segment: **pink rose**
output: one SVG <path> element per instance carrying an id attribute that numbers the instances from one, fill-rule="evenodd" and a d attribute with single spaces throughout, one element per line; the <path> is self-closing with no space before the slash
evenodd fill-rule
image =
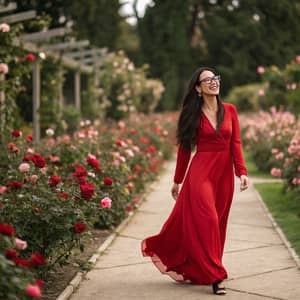
<path id="1" fill-rule="evenodd" d="M 300 63 L 300 55 L 297 55 L 296 57 L 296 61 L 299 65 Z"/>
<path id="2" fill-rule="evenodd" d="M 102 208 L 110 208 L 111 206 L 111 204 L 112 200 L 108 197 L 104 197 L 101 201 L 100 205 L 101 205 Z"/>
<path id="3" fill-rule="evenodd" d="M 0 63 L 0 73 L 7 74 L 9 70 L 8 65 L 4 63 Z"/>
<path id="4" fill-rule="evenodd" d="M 272 168 L 270 173 L 272 173 L 270 174 L 276 177 L 280 177 L 282 173 L 282 170 L 277 168 Z"/>
<path id="5" fill-rule="evenodd" d="M 40 288 L 37 284 L 33 285 L 34 284 L 28 284 L 25 291 L 27 295 L 28 295 L 34 298 L 40 298 L 41 296 L 41 292 Z"/>
<path id="6" fill-rule="evenodd" d="M 22 240 L 18 238 L 15 238 L 14 243 L 15 247 L 18 249 L 19 249 L 23 250 L 27 248 L 27 242 Z"/>
<path id="7" fill-rule="evenodd" d="M 32 175 L 30 178 L 31 185 L 32 184 L 36 184 L 38 180 L 38 176 L 36 175 Z"/>
<path id="8" fill-rule="evenodd" d="M 260 96 L 264 96 L 265 95 L 265 91 L 263 89 L 259 89 L 258 92 L 259 97 Z"/>
<path id="9" fill-rule="evenodd" d="M 258 66 L 257 69 L 257 73 L 262 74 L 266 71 L 265 70 L 263 66 Z"/>
<path id="10" fill-rule="evenodd" d="M 28 172 L 30 169 L 30 165 L 27 163 L 21 163 L 19 166 L 19 171 L 23 173 Z"/>
<path id="11" fill-rule="evenodd" d="M 0 31 L 6 33 L 4 32 L 9 32 L 10 30 L 10 26 L 8 24 L 4 23 L 0 24 Z"/>
<path id="12" fill-rule="evenodd" d="M 281 152 L 279 153 L 275 156 L 277 160 L 279 160 L 283 158 L 284 156 L 285 155 Z"/>
<path id="13" fill-rule="evenodd" d="M 7 191 L 7 187 L 6 186 L 2 186 L 1 184 L 0 189 L 0 194 L 3 194 Z"/>

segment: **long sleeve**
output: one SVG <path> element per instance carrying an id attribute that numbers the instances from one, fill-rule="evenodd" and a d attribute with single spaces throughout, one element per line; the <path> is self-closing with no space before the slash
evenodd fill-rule
<path id="1" fill-rule="evenodd" d="M 247 168 L 246 170 L 242 149 L 242 144 L 240 136 L 240 129 L 238 115 L 236 107 L 232 103 L 232 127 L 231 148 L 231 152 L 234 164 L 235 174 L 235 175 L 239 177 L 244 174 L 244 175 L 248 175 Z"/>
<path id="2" fill-rule="evenodd" d="M 178 183 L 178 184 L 182 183 L 190 158 L 191 154 L 191 150 L 187 150 L 182 148 L 181 145 L 178 145 L 177 152 L 177 160 L 175 172 L 174 177 L 174 183 Z"/>

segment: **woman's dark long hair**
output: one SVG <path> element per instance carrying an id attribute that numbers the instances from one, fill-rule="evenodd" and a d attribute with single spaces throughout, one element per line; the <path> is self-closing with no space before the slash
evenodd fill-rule
<path id="1" fill-rule="evenodd" d="M 202 72 L 206 70 L 212 71 L 215 75 L 215 69 L 208 67 L 199 67 L 194 73 L 189 83 L 188 90 L 183 98 L 181 110 L 178 121 L 176 133 L 177 145 L 180 144 L 184 149 L 191 150 L 195 146 L 197 142 L 198 126 L 198 120 L 202 121 L 201 118 L 201 108 L 204 102 L 203 96 L 199 97 L 198 93 L 195 88 L 196 85 L 198 85 L 199 77 Z M 219 131 L 219 129 L 223 121 L 224 113 L 224 109 L 221 103 L 220 95 L 216 95 L 218 108 L 217 115 L 217 122 L 216 135 Z"/>

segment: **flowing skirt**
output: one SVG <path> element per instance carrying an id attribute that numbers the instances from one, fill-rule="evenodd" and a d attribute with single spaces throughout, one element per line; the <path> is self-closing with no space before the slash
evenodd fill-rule
<path id="1" fill-rule="evenodd" d="M 175 204 L 169 216 L 163 225 L 160 232 L 156 235 L 148 237 L 142 240 L 141 245 L 141 249 L 142 255 L 151 257 L 152 261 L 161 273 L 168 275 L 176 281 L 197 284 L 207 285 L 212 283 L 217 280 L 223 280 L 228 278 L 228 274 L 222 262 L 228 217 L 232 201 L 234 189 L 234 175 L 232 159 L 228 150 L 216 152 L 196 152 L 192 159 L 183 182 Z"/>

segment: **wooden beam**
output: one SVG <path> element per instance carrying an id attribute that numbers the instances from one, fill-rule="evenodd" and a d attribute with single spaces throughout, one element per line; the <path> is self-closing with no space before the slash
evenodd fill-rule
<path id="1" fill-rule="evenodd" d="M 97 54 L 101 54 L 105 55 L 107 53 L 108 49 L 106 48 L 96 48 L 92 49 L 89 49 L 81 51 L 75 52 L 73 52 L 65 53 L 65 55 L 71 58 L 80 58 L 86 56 Z"/>
<path id="2" fill-rule="evenodd" d="M 2 13 L 14 10 L 17 8 L 17 4 L 14 2 L 9 4 L 6 6 L 1 6 L 0 9 L 0 13 Z"/>
<path id="3" fill-rule="evenodd" d="M 53 50 L 55 51 L 68 49 L 73 48 L 80 48 L 84 47 L 89 46 L 90 43 L 89 40 L 83 40 L 81 41 L 77 41 L 61 43 L 50 45 L 46 45 L 42 47 L 42 49 L 49 50 Z"/>
<path id="4" fill-rule="evenodd" d="M 6 124 L 5 115 L 3 113 L 3 112 L 5 108 L 5 94 L 3 90 L 1 88 L 0 91 L 0 120 L 1 124 L 0 130 L 1 136 L 5 136 L 3 135 L 5 128 L 5 122 Z M 0 83 L 4 81 L 5 79 L 5 75 L 2 73 L 0 73 Z"/>
<path id="5" fill-rule="evenodd" d="M 68 57 L 64 56 L 62 56 L 62 61 L 64 66 L 69 68 L 72 69 L 76 69 L 80 68 L 81 72 L 89 74 L 91 74 L 93 71 L 92 67 L 87 65 L 82 64 L 79 62 Z M 23 42 L 19 39 L 15 39 L 14 41 L 14 45 L 20 47 L 22 47 L 28 51 L 33 52 L 40 52 L 41 48 L 37 46 L 37 45 L 30 42 Z M 43 50 L 46 54 L 56 59 L 60 59 L 61 57 L 59 53 L 56 53 L 52 51 Z"/>
<path id="6" fill-rule="evenodd" d="M 74 74 L 74 86 L 75 102 L 75 106 L 76 108 L 80 113 L 81 109 L 81 79 L 80 72 L 78 69 Z"/>
<path id="7" fill-rule="evenodd" d="M 40 141 L 40 93 L 41 89 L 40 72 L 40 63 L 39 59 L 36 59 L 34 63 L 33 74 L 33 127 L 34 141 L 37 143 L 41 142 Z"/>
<path id="8" fill-rule="evenodd" d="M 30 11 L 18 13 L 12 15 L 1 17 L 0 20 L 1 23 L 10 23 L 8 24 L 14 23 L 31 19 L 36 17 L 36 11 L 32 10 L 30 10 Z"/>
<path id="9" fill-rule="evenodd" d="M 59 28 L 56 28 L 45 31 L 38 32 L 34 33 L 26 34 L 21 36 L 20 39 L 24 41 L 30 41 L 35 42 L 40 41 L 47 40 L 54 37 L 63 36 L 71 32 L 72 30 L 71 28 L 63 27 Z"/>
<path id="10" fill-rule="evenodd" d="M 94 57 L 90 57 L 79 60 L 81 62 L 79 63 L 87 64 L 96 62 L 99 63 L 102 61 L 103 61 L 104 57 L 102 56 L 92 56 Z"/>

